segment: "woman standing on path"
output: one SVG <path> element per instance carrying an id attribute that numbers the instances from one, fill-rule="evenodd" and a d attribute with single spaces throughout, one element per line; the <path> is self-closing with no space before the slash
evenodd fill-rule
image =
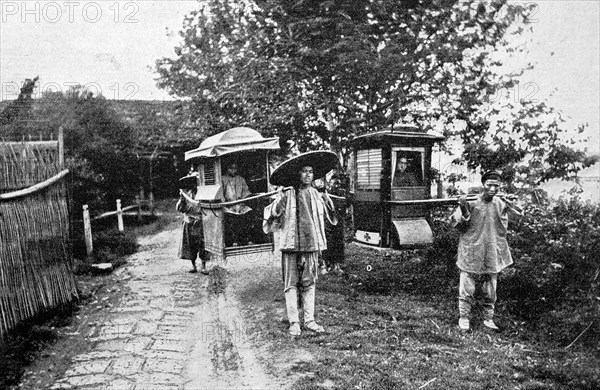
<path id="1" fill-rule="evenodd" d="M 202 264 L 201 274 L 208 275 L 206 268 L 206 255 L 204 246 L 203 227 L 200 207 L 189 202 L 184 195 L 184 193 L 190 198 L 194 198 L 197 187 L 197 180 L 198 174 L 194 172 L 180 179 L 181 187 L 182 187 L 179 200 L 176 206 L 177 211 L 183 213 L 182 235 L 178 253 L 179 258 L 183 259 L 190 260 L 193 268 L 188 272 L 193 273 L 197 273 L 196 258 L 200 257 Z"/>

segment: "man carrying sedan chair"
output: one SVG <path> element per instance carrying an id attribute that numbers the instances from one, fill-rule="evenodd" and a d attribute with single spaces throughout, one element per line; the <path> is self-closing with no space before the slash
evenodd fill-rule
<path id="1" fill-rule="evenodd" d="M 312 185 L 313 180 L 324 176 L 338 165 L 338 159 L 334 153 L 325 151 L 316 151 L 302 154 L 286 161 L 274 170 L 270 179 L 271 183 L 278 186 L 288 187 L 278 193 L 272 203 L 265 208 L 263 230 L 268 233 L 279 229 L 279 247 L 282 253 L 282 271 L 287 314 L 290 325 L 289 330 L 290 335 L 298 337 L 301 333 L 298 308 L 298 292 L 301 291 L 304 329 L 317 333 L 324 333 L 324 328 L 315 321 L 315 284 L 318 277 L 318 264 L 320 252 L 328 249 L 325 234 L 325 218 L 334 226 L 337 222 L 335 216 L 334 205 L 327 192 L 320 193 Z"/>
<path id="2" fill-rule="evenodd" d="M 459 205 L 452 217 L 452 224 L 459 230 L 460 234 L 457 265 L 460 271 L 459 294 L 459 328 L 463 331 L 470 331 L 471 307 L 474 302 L 476 284 L 481 283 L 483 295 L 483 325 L 487 328 L 495 331 L 499 330 L 493 319 L 495 308 L 498 273 L 513 263 L 512 258 L 506 237 L 509 217 L 514 217 L 522 215 L 522 210 L 506 197 L 498 195 L 498 191 L 502 178 L 498 171 L 488 171 L 482 175 L 483 192 L 475 201 L 467 201 L 466 196 L 460 198 Z"/>

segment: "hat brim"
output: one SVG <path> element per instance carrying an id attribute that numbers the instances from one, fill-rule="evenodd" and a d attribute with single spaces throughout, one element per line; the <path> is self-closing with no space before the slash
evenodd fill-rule
<path id="1" fill-rule="evenodd" d="M 188 176 L 181 177 L 179 180 L 179 188 L 182 189 L 186 189 L 195 188 L 198 184 L 197 179 L 197 175 L 186 175 Z"/>
<path id="2" fill-rule="evenodd" d="M 313 175 L 314 179 L 322 178 L 330 171 L 338 166 L 339 162 L 337 155 L 329 151 L 312 151 L 294 157 L 284 162 L 271 173 L 270 180 L 271 184 L 281 186 L 291 186 L 298 185 L 300 181 L 299 174 L 300 169 L 305 166 L 311 166 L 313 169 Z"/>

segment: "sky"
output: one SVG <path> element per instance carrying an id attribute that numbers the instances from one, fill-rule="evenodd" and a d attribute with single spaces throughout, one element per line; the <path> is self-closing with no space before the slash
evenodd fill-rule
<path id="1" fill-rule="evenodd" d="M 549 104 L 561 110 L 569 117 L 572 123 L 589 123 L 589 128 L 586 134 L 590 136 L 589 149 L 597 155 L 600 151 L 600 1 L 556 1 L 538 1 L 538 11 L 535 15 L 537 22 L 533 24 L 533 38 L 528 58 L 535 63 L 535 68 L 522 76 L 521 84 L 531 83 L 529 90 L 519 91 L 526 96 L 533 93 L 541 99 L 548 99 Z"/>
<path id="2" fill-rule="evenodd" d="M 24 79 L 40 76 L 38 91 L 51 90 L 66 90 L 71 83 L 78 83 L 97 90 L 110 99 L 126 99 L 159 100 L 171 98 L 166 92 L 157 88 L 153 71 L 155 61 L 159 58 L 174 55 L 173 49 L 178 41 L 178 34 L 185 14 L 198 7 L 198 2 L 192 1 L 23 1 L 0 0 L 0 81 L 2 85 L 2 100 L 10 100 L 15 98 Z"/>
<path id="3" fill-rule="evenodd" d="M 157 89 L 153 70 L 157 58 L 174 55 L 173 49 L 178 41 L 178 34 L 185 14 L 198 7 L 198 2 L 178 0 L 164 1 L 125 1 L 107 0 L 85 1 L 20 1 L 0 0 L 0 100 L 15 99 L 24 79 L 40 76 L 36 93 L 46 90 L 67 90 L 70 84 L 81 84 L 99 92 L 109 99 L 122 99 L 161 100 L 170 98 L 167 92 Z M 533 32 L 531 44 L 526 60 L 536 63 L 536 68 L 521 77 L 521 87 L 515 92 L 524 97 L 546 99 L 550 104 L 563 111 L 571 123 L 588 123 L 589 149 L 592 153 L 600 153 L 600 70 L 599 57 L 600 1 L 574 1 L 546 0 L 535 2 L 535 14 L 532 22 Z"/>

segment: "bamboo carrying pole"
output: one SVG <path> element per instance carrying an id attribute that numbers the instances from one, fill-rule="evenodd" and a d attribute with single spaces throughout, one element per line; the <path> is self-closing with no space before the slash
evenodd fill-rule
<path id="1" fill-rule="evenodd" d="M 123 216 L 123 212 L 121 206 L 121 200 L 119 199 L 116 200 L 117 210 L 118 228 L 120 232 L 124 232 Z"/>
<path id="2" fill-rule="evenodd" d="M 458 204 L 460 198 L 443 198 L 441 199 L 427 199 L 413 200 L 391 201 L 386 202 L 393 205 L 433 205 L 438 206 L 449 205 L 453 205 Z M 473 201 L 477 199 L 477 196 L 468 196 L 466 201 Z"/>
<path id="3" fill-rule="evenodd" d="M 83 209 L 84 231 L 85 241 L 86 247 L 86 251 L 88 256 L 92 254 L 93 250 L 92 234 L 91 227 L 90 217 L 88 207 L 88 205 L 83 205 Z"/>
<path id="4" fill-rule="evenodd" d="M 430 199 L 413 200 L 393 201 L 387 201 L 387 203 L 394 205 L 421 205 L 440 206 L 444 206 L 455 205 L 459 203 L 460 197 L 454 198 Z M 516 198 L 513 194 L 496 194 L 495 196 L 500 199 L 504 202 L 510 207 L 514 209 L 519 212 L 523 211 L 511 202 Z M 466 201 L 475 201 L 480 197 L 477 195 L 470 195 L 466 197 Z"/>
<path id="5" fill-rule="evenodd" d="M 229 206 L 247 202 L 253 200 L 268 197 L 276 194 L 281 191 L 287 191 L 293 189 L 293 187 L 286 187 L 281 190 L 277 190 L 265 193 L 261 193 L 241 199 L 233 201 L 214 203 L 207 203 L 192 199 L 190 196 L 180 189 L 180 194 L 184 196 L 188 202 L 193 203 L 191 204 L 199 205 L 204 208 L 212 209 L 216 209 L 221 208 L 225 206 Z"/>

